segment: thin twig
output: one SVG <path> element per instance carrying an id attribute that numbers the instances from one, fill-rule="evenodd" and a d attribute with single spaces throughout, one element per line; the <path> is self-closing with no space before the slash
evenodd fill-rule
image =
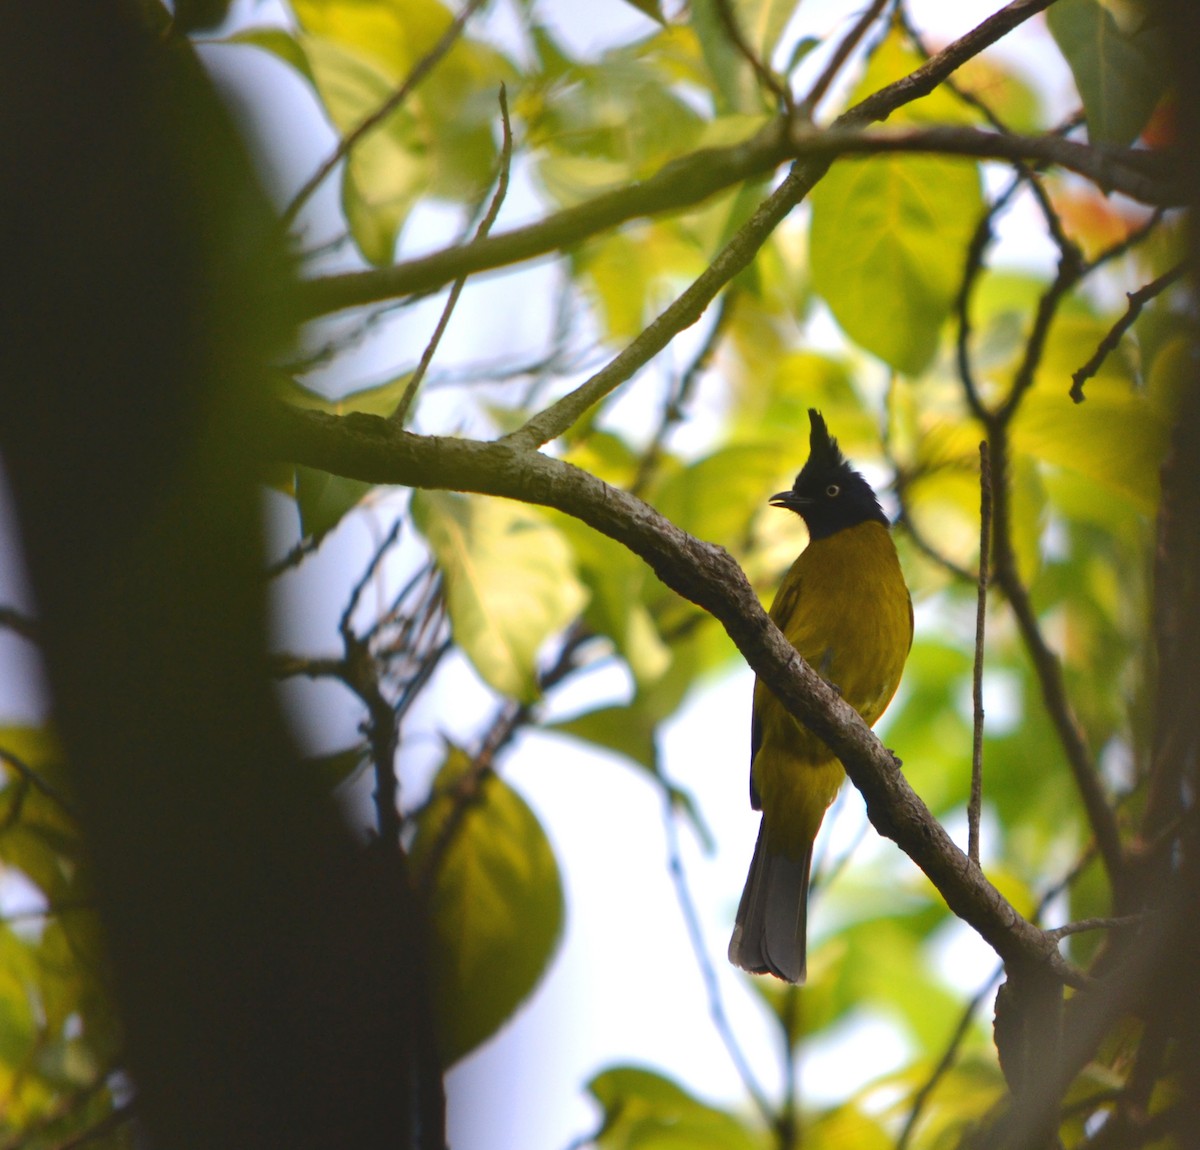
<path id="1" fill-rule="evenodd" d="M 265 572 L 266 579 L 273 579 L 289 570 L 299 566 L 305 558 L 317 551 L 325 536 L 308 536 L 298 541 L 283 557 L 266 567 Z"/>
<path id="2" fill-rule="evenodd" d="M 730 0 L 716 0 L 716 9 L 730 43 L 750 66 L 759 82 L 775 96 L 780 111 L 786 116 L 791 114 L 793 106 L 792 93 L 786 84 L 780 80 L 747 42 L 739 25 Z"/>
<path id="3" fill-rule="evenodd" d="M 1074 402 L 1081 403 L 1086 397 L 1083 390 L 1085 382 L 1095 376 L 1107 358 L 1117 347 L 1125 334 L 1137 320 L 1145 305 L 1186 274 L 1189 265 L 1185 260 L 1137 290 L 1127 294 L 1127 309 L 1100 342 L 1095 352 L 1084 365 L 1072 374 L 1072 384 L 1069 393 Z"/>
<path id="4" fill-rule="evenodd" d="M 873 0 L 840 42 L 830 59 L 799 105 L 800 112 L 807 118 L 811 118 L 820 102 L 854 50 L 868 30 L 892 0 Z"/>
<path id="5" fill-rule="evenodd" d="M 1047 934 L 1057 939 L 1061 939 L 1075 934 L 1099 930 L 1107 930 L 1127 928 L 1143 924 L 1149 916 L 1146 912 L 1132 915 L 1088 918 L 1045 930 Z"/>
<path id="6" fill-rule="evenodd" d="M 20 756 L 6 748 L 0 747 L 0 760 L 9 765 L 16 774 L 28 784 L 56 804 L 61 810 L 72 818 L 76 818 L 73 805 L 69 799 L 43 776 L 37 769 L 31 766 Z"/>
<path id="7" fill-rule="evenodd" d="M 976 379 L 970 353 L 972 326 L 970 303 L 974 289 L 983 271 L 985 254 L 994 237 L 993 225 L 997 215 L 1007 207 L 1020 187 L 1020 177 L 1016 176 L 1009 184 L 987 207 L 968 245 L 964 269 L 955 303 L 957 322 L 956 350 L 958 371 L 968 406 L 977 419 L 986 424 L 989 414 Z"/>
<path id="8" fill-rule="evenodd" d="M 986 1000 L 1004 972 L 1004 966 L 1000 964 L 970 1000 L 948 1042 L 938 1063 L 926 1081 L 914 1095 L 909 1114 L 897 1143 L 896 1150 L 906 1150 L 918 1121 L 937 1085 L 953 1066 L 963 1042 L 969 1032 L 971 1020 Z M 1052 885 L 1041 897 L 1030 920 L 1037 923 L 1048 905 L 1073 883 L 1083 872 L 1094 856 L 1094 849 L 1088 848 L 1065 875 Z"/>
<path id="9" fill-rule="evenodd" d="M 968 806 L 968 857 L 979 866 L 979 841 L 982 789 L 984 712 L 983 701 L 983 676 L 987 594 L 989 578 L 992 508 L 991 476 L 987 442 L 980 442 L 980 491 L 981 497 L 979 566 L 973 682 L 973 738 L 970 800 Z"/>
<path id="10" fill-rule="evenodd" d="M 421 383 L 426 374 L 467 281 L 467 275 L 457 278 L 451 288 L 445 305 L 434 331 L 419 361 L 391 418 L 398 426 L 403 426 Z M 501 83 L 499 90 L 499 103 L 502 125 L 502 145 L 496 189 L 488 208 L 475 233 L 474 239 L 478 241 L 487 236 L 497 217 L 508 191 L 513 143 L 505 85 Z"/>
<path id="11" fill-rule="evenodd" d="M 775 1121 L 774 1110 L 745 1057 L 725 1010 L 718 979 L 704 940 L 698 914 L 690 889 L 682 859 L 675 808 L 671 789 L 667 788 L 663 797 L 662 815 L 667 847 L 667 864 L 676 898 L 705 991 L 710 1019 L 744 1087 L 764 1121 L 769 1125 Z"/>
<path id="12" fill-rule="evenodd" d="M 416 62 L 406 78 L 375 111 L 369 114 L 341 140 L 331 154 L 296 194 L 281 216 L 280 227 L 285 231 L 291 227 L 302 208 L 337 165 L 344 159 L 363 138 L 398 108 L 450 50 L 461 35 L 467 22 L 485 0 L 468 0 L 463 9 L 429 51 Z"/>
<path id="13" fill-rule="evenodd" d="M 907 1150 L 917 1124 L 934 1090 L 953 1066 L 962 1045 L 969 1032 L 975 1015 L 986 1000 L 1003 974 L 1004 969 L 1002 965 L 996 968 L 988 979 L 966 1005 L 938 1063 L 913 1097 L 909 1112 L 896 1144 L 896 1150 Z"/>
<path id="14" fill-rule="evenodd" d="M 494 769 L 495 760 L 516 735 L 535 716 L 535 705 L 507 700 L 493 719 L 468 767 L 455 782 L 451 791 L 453 804 L 425 858 L 417 882 L 419 888 L 427 897 L 432 889 L 443 860 L 471 805 L 479 800 L 483 784 Z M 538 678 L 539 689 L 544 692 L 554 687 L 578 668 L 577 656 L 581 647 L 591 639 L 591 633 L 580 619 L 568 629 L 554 664 Z M 405 816 L 409 820 L 418 818 L 446 793 L 434 791 L 417 809 Z"/>
<path id="15" fill-rule="evenodd" d="M 386 535 L 377 547 L 363 572 L 352 589 L 338 624 L 339 633 L 345 638 L 351 634 L 351 619 L 365 589 L 388 551 L 393 547 L 397 540 L 404 521 L 402 517 L 397 517 Z"/>

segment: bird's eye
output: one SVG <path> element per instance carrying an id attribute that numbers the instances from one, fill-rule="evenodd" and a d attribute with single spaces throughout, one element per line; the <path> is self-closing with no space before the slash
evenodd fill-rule
<path id="1" fill-rule="evenodd" d="M 826 495 L 831 498 L 837 497 L 840 493 L 840 486 L 836 484 L 830 484 L 825 491 Z"/>

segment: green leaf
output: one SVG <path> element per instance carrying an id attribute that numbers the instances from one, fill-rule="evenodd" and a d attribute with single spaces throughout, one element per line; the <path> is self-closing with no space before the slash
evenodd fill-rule
<path id="1" fill-rule="evenodd" d="M 368 756 L 368 750 L 364 744 L 357 744 L 342 750 L 322 755 L 305 757 L 302 761 L 303 767 L 326 786 L 332 790 L 356 773 Z"/>
<path id="2" fill-rule="evenodd" d="M 865 161 L 837 163 L 813 191 L 810 254 L 814 290 L 825 299 L 843 330 L 852 340 L 899 371 L 916 376 L 928 366 L 937 349 L 940 330 L 953 305 L 962 274 L 966 250 L 983 208 L 978 168 L 974 164 L 923 157 L 878 156 Z"/>
<path id="3" fill-rule="evenodd" d="M 493 773 L 486 776 L 470 799 L 456 793 L 472 763 L 460 748 L 450 747 L 434 784 L 434 799 L 419 818 L 410 858 L 418 873 L 435 866 L 428 906 L 433 924 L 429 967 L 433 974 L 439 1049 L 446 1067 L 493 1035 L 531 993 L 549 965 L 562 931 L 566 909 L 555 855 L 535 815 L 517 793 Z M 450 830 L 448 820 L 461 814 L 461 820 Z"/>
<path id="4" fill-rule="evenodd" d="M 852 1147 L 856 1150 L 892 1150 L 896 1143 L 894 1136 L 878 1119 L 865 1112 L 863 1108 L 853 1103 L 838 1107 L 814 1120 L 806 1129 L 806 1139 L 811 1146 Z"/>
<path id="5" fill-rule="evenodd" d="M 654 579 L 647 565 L 626 547 L 569 516 L 555 516 L 555 521 L 570 540 L 582 578 L 591 594 L 584 618 L 593 630 L 611 639 L 639 685 L 652 683 L 665 672 L 671 661 L 671 654 L 658 632 L 646 604 L 647 584 Z"/>
<path id="6" fill-rule="evenodd" d="M 573 557 L 563 535 L 531 508 L 509 501 L 422 490 L 412 497 L 413 520 L 430 545 L 446 583 L 447 604 L 454 638 L 482 678 L 497 691 L 526 703 L 538 698 L 537 655 L 543 643 L 573 620 L 585 606 L 587 595 L 575 572 Z"/>
<path id="7" fill-rule="evenodd" d="M 1124 145 L 1132 143 L 1143 130 L 1153 110 L 1170 82 L 1170 69 L 1163 65 L 1170 54 L 1163 29 L 1150 23 L 1122 28 L 1108 8 L 1092 0 L 1058 0 L 1047 13 L 1047 24 L 1070 67 L 1083 102 L 1091 142 Z"/>
<path id="8" fill-rule="evenodd" d="M 372 484 L 339 476 L 297 464 L 295 471 L 295 487 L 302 534 L 306 537 L 320 538 L 334 528 L 347 513 L 360 503 L 366 494 L 374 488 Z"/>
<path id="9" fill-rule="evenodd" d="M 231 43 L 255 46 L 276 56 L 281 60 L 288 64 L 315 86 L 315 80 L 305 52 L 292 34 L 278 27 L 265 26 L 243 30 L 229 39 Z"/>
<path id="10" fill-rule="evenodd" d="M 656 0 L 625 0 L 629 5 L 660 24 L 665 24 L 666 22 L 662 12 L 660 3 Z"/>
<path id="11" fill-rule="evenodd" d="M 795 459 L 796 444 L 759 442 L 720 449 L 668 477 L 656 494 L 654 501 L 660 512 L 678 526 L 700 538 L 737 550 L 747 537 L 752 520 L 763 508 L 769 495 L 778 489 L 781 475 L 800 466 Z"/>
<path id="12" fill-rule="evenodd" d="M 659 773 L 656 739 L 656 725 L 652 717 L 636 706 L 612 706 L 590 711 L 571 719 L 548 725 L 546 730 L 572 736 L 625 756 L 655 774 Z"/>
<path id="13" fill-rule="evenodd" d="M 604 1110 L 604 1123 L 594 1143 L 604 1150 L 763 1150 L 768 1143 L 765 1137 L 743 1125 L 734 1115 L 701 1102 L 671 1080 L 650 1070 L 629 1066 L 619 1066 L 604 1071 L 592 1079 L 587 1087 Z"/>
<path id="14" fill-rule="evenodd" d="M 342 169 L 342 201 L 351 232 L 365 259 L 381 267 L 392 261 L 399 232 L 413 206 L 427 190 L 431 177 L 423 136 L 411 106 L 405 102 L 357 143 Z M 335 44 L 316 37 L 305 37 L 303 42 L 321 98 L 337 130 L 345 136 L 389 99 L 396 85 L 372 63 Z"/>
<path id="15" fill-rule="evenodd" d="M 1081 364 L 1106 332 L 1103 322 L 1065 319 L 1060 323 L 1037 386 L 1025 399 L 1014 423 L 1013 446 L 1041 462 L 1078 473 L 1109 493 L 1128 501 L 1146 516 L 1156 513 L 1159 493 L 1159 468 L 1165 454 L 1170 430 L 1170 412 L 1134 387 L 1128 371 L 1122 368 L 1119 357 L 1110 356 L 1104 370 L 1087 383 L 1087 402 L 1077 405 L 1070 400 L 1064 381 L 1069 364 Z"/>
<path id="16" fill-rule="evenodd" d="M 360 412 L 387 418 L 394 412 L 402 397 L 411 378 L 411 373 L 406 372 L 396 378 L 331 399 L 309 389 L 285 373 L 276 373 L 272 378 L 274 393 L 283 401 L 306 410 L 317 410 L 336 415 Z"/>
<path id="17" fill-rule="evenodd" d="M 754 113 L 762 110 L 763 100 L 753 69 L 732 42 L 715 0 L 693 0 L 690 9 L 690 18 L 719 97 L 718 112 Z M 735 0 L 730 0 L 730 6 L 744 35 L 744 26 L 741 19 L 741 9 L 746 5 Z"/>
<path id="18" fill-rule="evenodd" d="M 176 0 L 174 8 L 174 22 L 177 30 L 185 33 L 213 28 L 224 20 L 228 11 L 230 0 Z"/>

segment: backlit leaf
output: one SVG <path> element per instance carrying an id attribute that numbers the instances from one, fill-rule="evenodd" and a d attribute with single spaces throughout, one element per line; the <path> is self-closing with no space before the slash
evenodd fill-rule
<path id="1" fill-rule="evenodd" d="M 478 783 L 478 792 L 469 797 L 455 794 L 472 762 L 463 750 L 451 746 L 434 783 L 435 798 L 420 817 L 410 859 L 417 874 L 433 866 L 429 907 L 434 929 L 429 963 L 435 986 L 435 1013 L 441 1057 L 447 1067 L 494 1034 L 536 987 L 554 953 L 564 924 L 564 901 L 556 858 L 535 815 L 520 796 L 500 778 L 490 773 Z"/>
<path id="2" fill-rule="evenodd" d="M 654 773 L 658 769 L 655 733 L 656 727 L 652 717 L 639 708 L 628 706 L 613 706 L 587 712 L 574 718 L 550 725 L 547 729 L 575 737 L 625 756 Z"/>
<path id="3" fill-rule="evenodd" d="M 454 638 L 485 682 L 501 693 L 528 703 L 538 698 L 537 655 L 543 643 L 573 620 L 584 607 L 588 597 L 576 574 L 573 557 L 563 536 L 536 511 L 514 502 L 442 492 L 422 491 L 414 495 L 412 506 L 415 524 L 430 544 L 446 583 L 447 604 Z"/>
<path id="4" fill-rule="evenodd" d="M 1110 10 L 1095 0 L 1058 0 L 1047 13 L 1047 24 L 1072 70 L 1084 107 L 1092 142 L 1125 145 L 1132 143 L 1141 132 L 1170 81 L 1170 69 L 1163 66 L 1170 53 L 1163 29 L 1147 22 L 1123 28 Z"/>
<path id="5" fill-rule="evenodd" d="M 318 538 L 326 534 L 373 489 L 373 485 L 363 481 L 351 479 L 297 464 L 295 471 L 295 487 L 302 534 L 306 537 Z"/>
<path id="6" fill-rule="evenodd" d="M 748 1128 L 730 1113 L 701 1102 L 671 1080 L 651 1070 L 630 1066 L 619 1066 L 604 1071 L 589 1081 L 588 1089 L 604 1109 L 605 1121 L 595 1142 L 603 1150 L 763 1150 L 768 1143 L 764 1136 Z"/>
<path id="7" fill-rule="evenodd" d="M 940 329 L 954 302 L 963 271 L 966 250 L 983 208 L 978 169 L 973 164 L 923 157 L 880 156 L 861 162 L 842 162 L 834 166 L 812 193 L 811 257 L 813 289 L 825 299 L 842 329 L 852 340 L 899 371 L 915 376 L 925 369 L 937 349 Z"/>

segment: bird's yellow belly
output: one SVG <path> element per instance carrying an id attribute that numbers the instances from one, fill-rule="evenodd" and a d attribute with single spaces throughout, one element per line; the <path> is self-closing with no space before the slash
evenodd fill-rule
<path id="1" fill-rule="evenodd" d="M 870 724 L 875 723 L 896 691 L 911 641 L 911 608 L 894 547 L 883 525 L 870 523 L 810 544 L 785 578 L 771 613 L 789 640 L 821 676 Z M 771 851 L 799 861 L 810 847 L 829 804 L 835 799 L 844 775 L 842 765 L 821 740 L 787 713 L 762 682 L 755 685 L 755 714 L 761 740 L 752 765 L 753 781 L 763 809 L 767 844 Z"/>

